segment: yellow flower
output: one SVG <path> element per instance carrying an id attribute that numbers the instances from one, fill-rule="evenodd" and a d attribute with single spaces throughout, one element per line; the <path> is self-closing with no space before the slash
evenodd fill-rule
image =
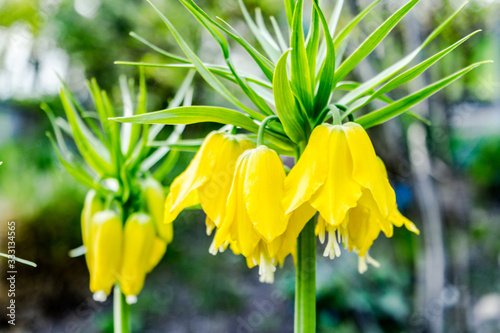
<path id="1" fill-rule="evenodd" d="M 95 190 L 90 190 L 87 194 L 85 198 L 84 206 L 81 215 L 81 221 L 82 243 L 86 248 L 85 257 L 89 271 L 91 267 L 90 262 L 92 254 L 91 249 L 89 245 L 89 241 L 91 232 L 91 220 L 94 214 L 104 209 L 104 204 L 103 202 Z"/>
<path id="2" fill-rule="evenodd" d="M 148 212 L 152 216 L 153 220 L 158 236 L 162 239 L 168 244 L 172 241 L 173 237 L 173 227 L 171 223 L 164 223 L 163 218 L 164 220 L 165 196 L 164 191 L 162 185 L 152 177 L 148 177 L 142 182 L 142 186 Z"/>
<path id="3" fill-rule="evenodd" d="M 155 237 L 152 251 L 149 262 L 148 261 L 147 273 L 151 272 L 159 263 L 163 257 L 166 251 L 167 247 L 167 242 L 166 242 L 162 239 L 158 237 Z"/>
<path id="4" fill-rule="evenodd" d="M 219 132 L 212 132 L 207 137 L 187 169 L 173 181 L 165 203 L 164 223 L 171 223 L 184 208 L 200 204 L 207 215 L 207 232 L 211 233 L 214 227 L 218 226 L 226 208 L 226 201 L 230 190 L 237 159 L 244 151 L 255 147 L 254 143 L 243 135 L 235 135 Z"/>
<path id="5" fill-rule="evenodd" d="M 327 231 L 329 238 L 324 254 L 332 259 L 341 253 L 339 243 L 343 243 L 345 247 L 358 253 L 360 260 L 360 271 L 366 271 L 366 263 L 379 264 L 368 255 L 368 250 L 381 231 L 388 237 L 392 237 L 393 225 L 400 226 L 404 224 L 411 231 L 418 232 L 415 226 L 401 215 L 397 209 L 394 191 L 390 185 L 383 165 L 376 155 L 369 137 L 360 125 L 351 122 L 343 125 L 334 125 L 324 124 L 316 127 L 303 154 L 296 165 L 291 171 L 285 181 L 285 206 L 289 214 L 309 203 L 320 214 L 316 228 L 320 241 L 324 242 Z"/>
<path id="6" fill-rule="evenodd" d="M 142 213 L 133 213 L 127 220 L 124 227 L 123 254 L 123 259 L 119 276 L 120 287 L 123 293 L 126 297 L 127 303 L 131 304 L 137 302 L 137 296 L 143 288 L 146 275 L 149 269 L 156 237 L 154 223 L 149 215 Z"/>
<path id="7" fill-rule="evenodd" d="M 92 216 L 88 245 L 88 250 L 91 255 L 88 265 L 90 273 L 90 289 L 94 294 L 94 299 L 100 301 L 104 301 L 109 294 L 112 287 L 117 281 L 117 275 L 120 268 L 122 253 L 122 223 L 117 213 L 111 210 L 106 210 L 97 213 Z"/>
<path id="8" fill-rule="evenodd" d="M 245 256 L 250 267 L 259 265 L 260 281 L 273 283 L 276 262 L 275 258 L 279 252 L 286 252 L 282 247 L 284 234 L 288 224 L 288 220 L 282 202 L 284 195 L 284 186 L 285 174 L 283 165 L 281 160 L 276 152 L 264 146 L 260 146 L 245 152 L 239 157 L 227 202 L 224 218 L 218 228 L 211 251 L 214 255 L 219 248 L 230 244 L 235 253 L 240 253 Z"/>

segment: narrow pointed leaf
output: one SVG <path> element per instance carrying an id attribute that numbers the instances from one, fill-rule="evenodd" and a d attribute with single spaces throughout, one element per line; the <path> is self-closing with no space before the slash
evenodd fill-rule
<path id="1" fill-rule="evenodd" d="M 357 26 L 362 19 L 366 17 L 370 12 L 380 1 L 381 0 L 377 0 L 373 2 L 366 8 L 352 19 L 335 37 L 334 40 L 334 44 L 335 48 L 339 47 L 341 42 L 344 41 L 345 37 Z"/>
<path id="2" fill-rule="evenodd" d="M 317 12 L 322 25 L 323 30 L 327 47 L 327 53 L 319 75 L 319 83 L 318 90 L 315 97 L 315 113 L 318 114 L 325 108 L 329 101 L 332 92 L 334 88 L 335 62 L 335 51 L 329 28 L 325 18 L 319 6 L 314 2 L 313 2 L 315 10 Z"/>
<path id="3" fill-rule="evenodd" d="M 309 74 L 310 72 L 305 45 L 303 28 L 302 24 L 303 12 L 303 0 L 299 0 L 296 4 L 294 13 L 292 29 L 291 44 L 292 51 L 291 52 L 291 82 L 292 88 L 307 111 L 311 112 L 313 108 L 313 98 L 312 83 Z"/>
<path id="4" fill-rule="evenodd" d="M 305 141 L 304 130 L 304 120 L 300 118 L 301 113 L 299 111 L 295 102 L 295 98 L 290 87 L 287 72 L 287 59 L 290 51 L 287 51 L 280 59 L 277 64 L 273 81 L 274 89 L 274 96 L 277 113 L 283 125 L 285 133 L 296 143 Z"/>
<path id="5" fill-rule="evenodd" d="M 257 112 L 245 106 L 240 100 L 230 93 L 228 89 L 207 69 L 202 62 L 186 43 L 172 23 L 148 0 L 148 1 L 158 14 L 167 26 L 186 55 L 191 61 L 197 70 L 207 83 L 226 99 L 233 104 L 243 110 L 256 119 L 263 120 L 265 117 Z"/>
<path id="6" fill-rule="evenodd" d="M 414 79 L 438 61 L 451 52 L 461 44 L 481 30 L 477 30 L 443 50 L 430 57 L 424 61 L 395 77 L 373 93 L 369 98 L 360 98 L 359 100 L 363 99 L 363 103 L 359 104 L 357 101 L 353 103 L 349 109 L 349 112 L 343 115 L 344 119 L 347 115 L 356 111 L 373 100 L 378 98 L 384 94 Z M 357 104 L 355 108 L 353 104 Z"/>
<path id="7" fill-rule="evenodd" d="M 255 49 L 252 45 L 241 36 L 226 22 L 219 18 L 229 29 L 228 29 L 213 19 L 207 14 L 192 0 L 185 0 L 198 12 L 202 15 L 208 20 L 228 35 L 235 41 L 243 47 L 251 56 L 260 68 L 269 81 L 271 81 L 274 70 L 274 66 L 272 62 Z"/>
<path id="8" fill-rule="evenodd" d="M 372 52 L 375 48 L 403 18 L 420 0 L 411 0 L 390 17 L 380 26 L 356 49 L 340 66 L 336 72 L 336 82 L 340 81 L 362 60 Z"/>
<path id="9" fill-rule="evenodd" d="M 103 146 L 101 142 L 98 141 L 86 127 L 79 117 L 76 111 L 64 91 L 65 90 L 61 90 L 60 98 L 67 117 L 72 129 L 73 137 L 78 148 L 84 159 L 101 175 L 112 172 L 109 155 L 107 151 Z"/>
<path id="10" fill-rule="evenodd" d="M 485 61 L 483 62 L 475 63 L 441 80 L 430 85 L 389 105 L 359 118 L 355 121 L 365 128 L 369 128 L 380 124 L 405 112 L 415 105 L 447 86 L 473 69 L 481 65 L 492 62 L 490 61 Z"/>
<path id="11" fill-rule="evenodd" d="M 427 37 L 424 42 L 420 45 L 412 52 L 405 57 L 361 85 L 358 88 L 347 94 L 339 100 L 339 103 L 346 105 L 351 103 L 360 97 L 365 95 L 381 83 L 390 79 L 406 66 L 436 37 L 446 28 L 461 11 L 465 7 L 467 3 L 465 3 L 460 7 Z"/>

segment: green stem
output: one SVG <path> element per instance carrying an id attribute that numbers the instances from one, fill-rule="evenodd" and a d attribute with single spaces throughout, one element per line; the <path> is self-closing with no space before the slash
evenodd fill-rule
<path id="1" fill-rule="evenodd" d="M 271 115 L 273 116 L 269 116 L 263 120 L 260 126 L 257 137 L 257 146 L 258 146 L 264 143 L 264 136 L 265 128 L 269 122 L 273 121 L 274 120 L 279 120 L 279 117 L 275 115 Z"/>
<path id="2" fill-rule="evenodd" d="M 294 333 L 316 333 L 316 241 L 315 231 L 316 219 L 316 215 L 308 222 L 298 237 L 296 263 L 296 280 L 295 303 L 295 317 Z"/>
<path id="3" fill-rule="evenodd" d="M 130 307 L 120 289 L 119 284 L 116 284 L 114 288 L 113 303 L 113 307 L 114 307 L 113 311 L 114 315 L 113 319 L 114 325 L 114 333 L 129 333 L 130 331 L 129 317 L 130 311 Z"/>

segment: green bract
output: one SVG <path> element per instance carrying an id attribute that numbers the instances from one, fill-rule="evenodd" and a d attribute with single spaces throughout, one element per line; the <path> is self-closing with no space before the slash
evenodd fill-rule
<path id="1" fill-rule="evenodd" d="M 408 55 L 365 82 L 344 81 L 358 64 L 372 52 L 420 0 L 410 0 L 377 28 L 349 55 L 345 55 L 349 34 L 380 1 L 375 1 L 344 27 L 337 27 L 344 1 L 338 0 L 328 22 L 318 0 L 312 0 L 313 9 L 308 35 L 304 36 L 304 0 L 284 0 L 288 21 L 287 32 L 290 37 L 288 44 L 274 17 L 269 17 L 274 32 L 269 31 L 260 10 L 256 9 L 256 20 L 252 18 L 241 0 L 240 6 L 249 29 L 260 45 L 252 45 L 227 23 L 219 18 L 213 19 L 192 0 L 179 0 L 220 45 L 225 64 L 221 66 L 204 63 L 188 45 L 168 18 L 152 5 L 173 35 L 186 57 L 172 54 L 150 43 L 142 37 L 131 35 L 174 62 L 165 64 L 130 62 L 116 62 L 125 65 L 177 68 L 194 68 L 213 89 L 233 105 L 235 109 L 205 106 L 187 107 L 178 107 L 140 115 L 116 118 L 119 122 L 177 124 L 190 124 L 198 122 L 215 122 L 232 125 L 257 134 L 262 123 L 269 116 L 277 115 L 280 122 L 270 122 L 265 129 L 266 144 L 287 155 L 294 155 L 298 147 L 305 145 L 312 130 L 316 126 L 332 118 L 332 110 L 342 110 L 342 119 L 348 118 L 367 128 L 378 125 L 409 110 L 416 104 L 442 89 L 474 68 L 488 62 L 479 62 L 466 67 L 453 74 L 395 101 L 385 95 L 417 77 L 476 33 L 472 33 L 413 67 L 403 71 L 429 43 L 441 33 L 466 5 L 463 5 L 430 34 L 420 46 Z M 236 69 L 231 58 L 230 40 L 242 46 L 260 68 L 261 75 L 250 75 Z M 387 106 L 356 118 L 356 112 L 375 100 L 386 102 Z M 249 107 L 229 90 L 226 83 L 235 83 L 254 106 Z M 94 163 L 106 168 L 106 158 L 92 155 L 88 157 Z M 338 98 L 332 101 L 333 91 L 345 92 Z M 416 119 L 427 121 L 411 113 Z"/>

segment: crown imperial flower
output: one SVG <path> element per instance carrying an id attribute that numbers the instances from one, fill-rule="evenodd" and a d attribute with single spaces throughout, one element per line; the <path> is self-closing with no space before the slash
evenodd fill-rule
<path id="1" fill-rule="evenodd" d="M 244 152 L 238 159 L 230 192 L 227 198 L 227 206 L 224 217 L 219 226 L 214 241 L 212 251 L 230 242 L 233 249 L 246 257 L 249 267 L 260 265 L 259 273 L 263 282 L 273 283 L 276 262 L 275 257 L 281 249 L 283 238 L 278 236 L 283 235 L 287 227 L 288 221 L 282 202 L 284 195 L 284 181 L 286 177 L 282 162 L 277 153 L 265 146 L 261 145 L 256 148 Z"/>
<path id="2" fill-rule="evenodd" d="M 213 132 L 208 135 L 197 153 L 186 170 L 173 181 L 165 203 L 164 223 L 171 223 L 184 208 L 200 204 L 207 215 L 207 230 L 209 234 L 219 223 L 225 211 L 226 202 L 231 186 L 234 171 L 238 158 L 244 151 L 255 147 L 254 143 L 243 135 L 236 135 L 220 132 Z"/>
<path id="3" fill-rule="evenodd" d="M 147 272 L 150 267 L 150 262 L 153 252 L 155 233 L 154 223 L 149 215 L 142 213 L 133 213 L 127 220 L 124 227 L 123 254 L 123 260 L 119 277 L 120 286 L 129 304 L 137 302 L 137 296 L 143 287 Z"/>
<path id="4" fill-rule="evenodd" d="M 379 264 L 368 255 L 368 250 L 381 231 L 389 238 L 393 233 L 393 225 L 400 226 L 405 224 L 410 231 L 418 232 L 415 226 L 401 215 L 397 209 L 395 194 L 389 183 L 385 169 L 376 155 L 372 144 L 365 130 L 355 122 L 342 125 L 323 124 L 315 128 L 303 154 L 284 182 L 286 193 L 284 201 L 288 214 L 307 203 L 311 205 L 320 215 L 316 229 L 322 243 L 325 239 L 325 233 L 328 232 L 328 241 L 324 255 L 333 259 L 341 254 L 339 243 L 343 243 L 344 247 L 357 253 L 360 258 L 360 272 L 366 271 L 366 263 Z"/>
<path id="5" fill-rule="evenodd" d="M 122 223 L 117 213 L 112 210 L 104 210 L 94 214 L 91 219 L 91 223 L 88 252 L 89 255 L 88 264 L 90 275 L 90 289 L 94 294 L 94 298 L 103 302 L 110 293 L 112 286 L 116 283 L 122 256 L 122 240 L 123 236 L 122 227 Z"/>

